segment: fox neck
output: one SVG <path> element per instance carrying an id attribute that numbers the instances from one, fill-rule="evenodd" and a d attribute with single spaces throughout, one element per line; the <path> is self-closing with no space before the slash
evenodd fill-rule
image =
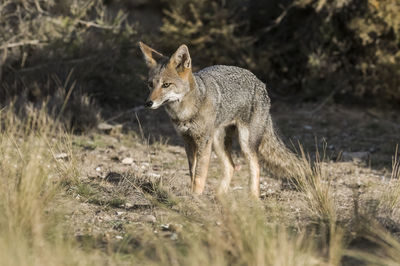
<path id="1" fill-rule="evenodd" d="M 188 73 L 189 90 L 182 99 L 181 101 L 171 103 L 166 106 L 166 110 L 173 122 L 177 123 L 182 122 L 188 121 L 194 116 L 195 116 L 198 111 L 198 107 L 199 101 L 201 97 L 199 89 L 194 76 L 192 72 Z"/>

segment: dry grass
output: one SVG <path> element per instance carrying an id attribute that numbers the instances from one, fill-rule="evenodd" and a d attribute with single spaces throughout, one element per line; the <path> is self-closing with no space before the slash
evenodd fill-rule
<path id="1" fill-rule="evenodd" d="M 2 113 L 2 126 L 0 134 L 0 192 L 0 210 L 2 214 L 0 218 L 0 265 L 97 265 L 99 259 L 89 254 L 80 257 L 81 251 L 74 246 L 71 241 L 65 237 L 62 224 L 52 208 L 55 197 L 60 191 L 60 185 L 62 180 L 75 178 L 77 174 L 76 164 L 68 144 L 69 140 L 67 135 L 61 131 L 57 131 L 56 124 L 47 116 L 45 110 L 33 113 L 24 120 L 19 120 L 12 112 Z M 67 154 L 67 160 L 56 159 L 55 155 L 62 152 Z"/>
<path id="2" fill-rule="evenodd" d="M 381 197 L 381 201 L 380 203 L 386 212 L 388 212 L 392 214 L 398 209 L 400 202 L 400 162 L 398 156 L 399 152 L 397 144 L 395 151 L 395 155 L 393 156 L 392 165 L 392 170 L 390 180 L 390 185 L 387 192 L 386 190 Z"/>
<path id="3" fill-rule="evenodd" d="M 386 230 L 380 225 L 371 217 L 364 217 L 360 225 L 361 229 L 361 233 L 365 243 L 369 244 L 357 249 L 349 249 L 345 251 L 346 255 L 356 258 L 360 261 L 364 261 L 370 265 L 381 265 L 392 266 L 399 265 L 400 257 L 400 242 L 395 238 Z"/>
<path id="4" fill-rule="evenodd" d="M 312 163 L 302 150 L 302 158 L 305 169 L 295 183 L 306 207 L 300 222 L 294 222 L 278 200 L 268 197 L 258 202 L 251 199 L 246 191 L 234 191 L 222 198 L 215 198 L 211 195 L 199 198 L 169 188 L 176 184 L 176 177 L 166 172 L 158 179 L 146 174 L 148 170 L 134 169 L 122 175 L 120 181 L 82 179 L 82 166 L 77 157 L 77 151 L 69 136 L 43 110 L 31 113 L 25 120 L 21 120 L 9 110 L 2 112 L 2 126 L 0 136 L 0 178 L 0 209 L 3 214 L 0 218 L 0 264 L 5 265 L 311 265 L 353 265 L 344 263 L 348 258 L 376 265 L 396 265 L 400 248 L 399 242 L 367 213 L 357 218 L 359 222 L 358 229 L 350 234 L 349 227 L 338 219 L 333 187 L 326 169 L 324 159 L 318 159 Z M 78 213 L 80 207 L 87 206 L 84 212 L 106 213 L 125 212 L 130 214 L 141 213 L 154 213 L 157 217 L 156 222 L 145 222 L 133 218 L 126 223 L 120 218 L 104 221 L 122 236 L 119 241 L 106 227 L 100 227 L 102 234 L 75 234 L 73 228 L 76 221 L 80 227 L 86 226 L 81 219 L 75 221 L 66 204 L 75 204 L 72 213 Z M 145 196 L 149 203 L 149 209 L 124 209 L 121 202 L 114 204 L 92 204 L 88 199 L 93 197 L 100 198 L 111 191 L 110 202 L 117 199 L 123 194 L 129 198 L 137 192 Z M 135 136 L 131 141 L 137 152 L 143 152 L 149 165 L 148 169 L 156 168 L 159 162 L 153 160 L 164 153 L 169 156 L 170 146 L 164 143 L 151 144 Z M 392 178 L 396 180 L 398 172 L 398 162 L 395 158 Z M 363 239 L 367 249 L 353 244 L 355 239 Z M 107 148 L 107 141 L 99 139 L 104 142 L 98 149 Z M 61 152 L 66 154 L 65 159 L 56 159 Z M 392 203 L 393 210 L 397 209 L 397 203 Z M 399 196 L 393 189 L 393 196 Z"/>
<path id="5" fill-rule="evenodd" d="M 323 166 L 324 157 L 321 159 L 317 150 L 315 162 L 311 162 L 310 158 L 305 153 L 302 147 L 300 146 L 301 157 L 302 165 L 304 169 L 303 171 L 298 171 L 301 173 L 294 181 L 299 190 L 304 193 L 305 200 L 307 203 L 309 211 L 324 222 L 328 224 L 335 224 L 337 219 L 335 204 L 327 173 Z"/>

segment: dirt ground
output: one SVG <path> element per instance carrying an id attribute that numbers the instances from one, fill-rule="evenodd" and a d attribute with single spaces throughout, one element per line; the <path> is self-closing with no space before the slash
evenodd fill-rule
<path id="1" fill-rule="evenodd" d="M 174 214 L 178 209 L 182 211 L 180 202 L 191 202 L 198 210 L 206 202 L 213 202 L 221 173 L 218 161 L 213 153 L 205 193 L 198 198 L 192 197 L 189 191 L 189 175 L 184 149 L 167 116 L 163 110 L 152 111 L 142 109 L 136 113 L 125 113 L 109 123 L 123 125 L 114 128 L 109 132 L 95 132 L 88 136 L 74 136 L 73 147 L 82 168 L 81 185 L 73 186 L 66 192 L 69 196 L 60 200 L 64 203 L 65 218 L 71 222 L 71 232 L 81 239 L 95 239 L 101 243 L 122 241 L 129 230 L 139 230 L 144 225 L 174 237 L 170 230 L 163 230 L 172 224 Z M 350 227 L 354 225 L 354 213 L 361 211 L 357 206 L 367 202 L 366 206 L 375 207 L 378 198 L 388 186 L 392 185 L 390 178 L 391 164 L 396 145 L 400 142 L 400 116 L 397 112 L 345 107 L 338 105 L 316 107 L 312 104 L 292 105 L 277 102 L 272 109 L 272 115 L 277 129 L 287 145 L 293 147 L 292 143 L 300 142 L 311 157 L 315 159 L 316 149 L 325 156 L 323 166 L 334 193 L 339 221 Z M 306 213 L 306 206 L 301 199 L 302 195 L 287 181 L 269 178 L 264 170 L 261 177 L 261 201 L 270 212 L 265 215 L 284 215 L 286 222 L 294 228 L 301 228 L 310 217 Z M 247 193 L 248 168 L 238 149 L 235 149 L 235 159 L 243 166 L 234 175 L 229 193 L 236 195 Z M 389 217 L 384 213 L 376 212 L 376 218 L 400 240 L 400 212 Z M 156 185 L 162 184 L 163 189 L 159 189 Z M 274 212 L 278 208 L 280 212 Z"/>

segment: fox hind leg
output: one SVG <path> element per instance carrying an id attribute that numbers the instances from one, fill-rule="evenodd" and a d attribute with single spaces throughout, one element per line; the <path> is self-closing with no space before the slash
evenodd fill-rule
<path id="1" fill-rule="evenodd" d="M 256 143 L 252 142 L 251 139 L 249 127 L 245 126 L 246 125 L 242 125 L 238 127 L 239 139 L 239 143 L 242 151 L 246 159 L 249 163 L 250 169 L 250 191 L 253 196 L 259 199 L 260 191 L 260 167 L 259 160 L 257 152 L 257 147 Z"/>
<path id="2" fill-rule="evenodd" d="M 229 126 L 227 127 L 218 129 L 214 134 L 213 143 L 214 150 L 220 161 L 222 165 L 223 171 L 223 177 L 221 181 L 220 185 L 218 189 L 218 194 L 226 193 L 229 187 L 234 170 L 234 163 L 231 154 L 232 137 L 235 132 L 235 126 Z"/>

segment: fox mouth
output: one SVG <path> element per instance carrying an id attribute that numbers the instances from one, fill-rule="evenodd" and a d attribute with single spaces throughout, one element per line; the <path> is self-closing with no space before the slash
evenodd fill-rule
<path id="1" fill-rule="evenodd" d="M 162 102 L 160 106 L 164 105 L 168 103 L 180 102 L 179 101 L 181 100 L 178 98 L 171 98 L 173 99 L 169 98 L 171 99 L 167 99 Z"/>
<path id="2" fill-rule="evenodd" d="M 181 99 L 177 97 L 171 97 L 173 98 L 168 98 L 163 101 L 162 102 L 158 104 L 157 102 L 154 102 L 152 106 L 151 105 L 150 109 L 158 109 L 160 107 L 165 105 L 166 104 L 170 103 L 179 102 Z"/>
<path id="3" fill-rule="evenodd" d="M 149 108 L 152 109 L 157 109 L 162 106 L 168 103 L 173 102 L 171 99 L 167 99 L 162 102 L 163 103 L 158 104 L 154 104 Z"/>

